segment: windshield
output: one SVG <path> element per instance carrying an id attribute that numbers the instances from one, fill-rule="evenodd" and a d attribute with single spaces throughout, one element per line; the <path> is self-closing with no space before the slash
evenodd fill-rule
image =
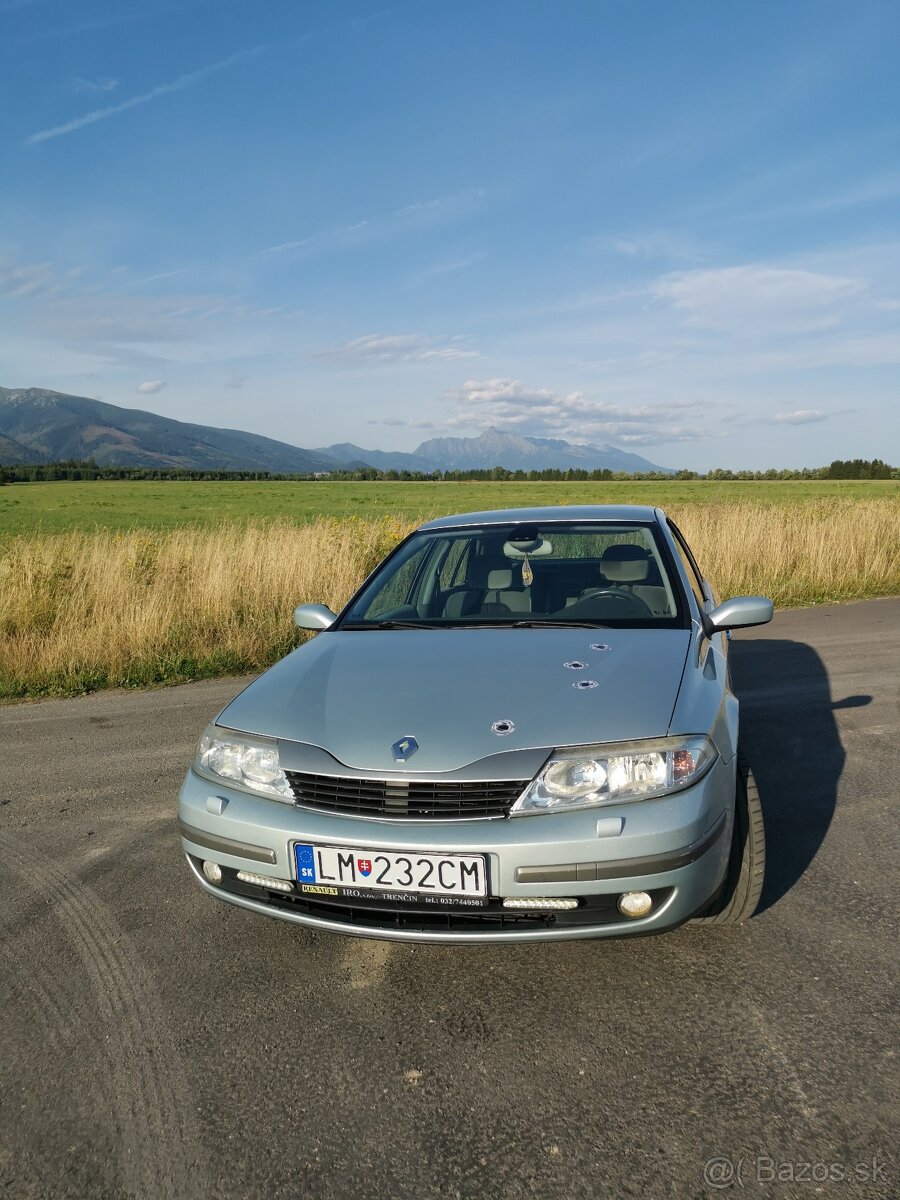
<path id="1" fill-rule="evenodd" d="M 484 526 L 416 533 L 391 556 L 344 611 L 339 627 L 349 629 L 415 626 L 434 627 L 571 625 L 683 627 L 684 609 L 671 561 L 652 524 L 546 523 L 537 525 Z"/>

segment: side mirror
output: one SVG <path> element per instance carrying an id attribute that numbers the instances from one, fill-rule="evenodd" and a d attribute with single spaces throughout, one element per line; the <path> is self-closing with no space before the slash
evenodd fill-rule
<path id="1" fill-rule="evenodd" d="M 294 609 L 294 622 L 298 628 L 317 631 L 328 630 L 336 619 L 336 614 L 323 604 L 303 604 Z"/>
<path id="2" fill-rule="evenodd" d="M 772 599 L 756 596 L 735 597 L 725 601 L 703 617 L 704 628 L 708 636 L 714 633 L 736 628 L 743 628 L 761 625 L 770 622 L 773 616 L 774 608 Z"/>

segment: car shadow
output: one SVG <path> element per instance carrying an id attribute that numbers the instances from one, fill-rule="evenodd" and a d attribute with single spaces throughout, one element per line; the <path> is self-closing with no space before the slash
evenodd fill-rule
<path id="1" fill-rule="evenodd" d="M 814 859 L 828 832 L 836 806 L 837 790 L 846 757 L 834 715 L 835 709 L 866 706 L 872 700 L 868 694 L 833 700 L 827 670 L 818 653 L 806 643 L 749 635 L 731 641 L 729 660 L 733 688 L 741 703 L 741 745 L 757 780 L 766 828 L 766 879 L 757 915 L 773 905 L 795 885 Z"/>

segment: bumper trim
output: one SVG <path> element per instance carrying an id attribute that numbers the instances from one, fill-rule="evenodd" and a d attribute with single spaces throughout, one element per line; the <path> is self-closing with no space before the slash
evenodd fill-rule
<path id="1" fill-rule="evenodd" d="M 723 812 L 706 833 L 689 845 L 664 854 L 606 861 L 516 868 L 515 877 L 516 883 L 539 884 L 563 882 L 604 880 L 662 873 L 681 868 L 692 863 L 702 856 L 720 837 L 726 825 L 726 813 Z"/>
<path id="2" fill-rule="evenodd" d="M 256 913 L 326 932 L 370 939 L 412 943 L 492 944 L 571 940 L 595 937 L 628 936 L 661 931 L 682 923 L 686 918 L 660 920 L 669 914 L 677 898 L 677 889 L 673 889 L 665 901 L 649 917 L 633 920 L 624 918 L 621 922 L 606 925 L 550 928 L 542 930 L 531 929 L 482 932 L 444 931 L 440 932 L 400 929 L 392 927 L 363 926 L 323 919 L 322 917 L 290 912 L 255 899 L 223 890 L 206 880 L 188 853 L 186 857 L 190 871 L 204 891 L 217 899 Z"/>
<path id="3" fill-rule="evenodd" d="M 178 826 L 180 835 L 191 843 L 217 852 L 264 863 L 273 864 L 277 862 L 276 852 L 271 849 L 227 838 L 201 830 L 188 824 L 179 817 Z"/>

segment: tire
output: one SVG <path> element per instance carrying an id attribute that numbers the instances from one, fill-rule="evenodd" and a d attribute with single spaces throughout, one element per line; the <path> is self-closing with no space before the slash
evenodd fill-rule
<path id="1" fill-rule="evenodd" d="M 730 857 L 723 890 L 713 907 L 697 920 L 703 925 L 730 925 L 742 923 L 750 918 L 756 910 L 762 891 L 765 874 L 765 836 L 762 810 L 755 778 L 740 749 L 737 754 L 735 817 Z"/>

